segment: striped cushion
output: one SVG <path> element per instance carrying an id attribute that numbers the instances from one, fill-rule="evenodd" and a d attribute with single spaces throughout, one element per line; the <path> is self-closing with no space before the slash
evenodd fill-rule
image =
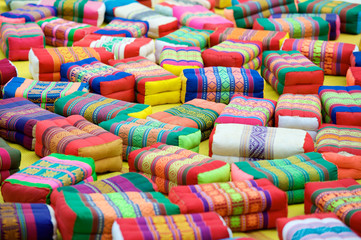
<path id="1" fill-rule="evenodd" d="M 36 4 L 40 1 L 36 0 L 5 0 L 7 7 L 11 10 L 12 10 L 23 7 L 28 4 L 33 3 L 31 4 Z"/>
<path id="2" fill-rule="evenodd" d="M 21 158 L 21 154 L 20 150 L 13 148 L 8 145 L 6 141 L 1 138 L 0 139 L 0 184 L 8 177 L 14 173 L 19 171 L 20 164 Z"/>
<path id="3" fill-rule="evenodd" d="M 26 5 L 19 8 L 17 8 L 7 12 L 1 13 L 1 17 L 2 16 L 9 18 L 24 18 L 26 22 L 34 22 L 43 18 L 54 16 L 55 16 L 57 12 L 56 8 L 49 6 L 39 5 L 31 3 L 28 0 L 29 4 L 25 3 Z"/>
<path id="4" fill-rule="evenodd" d="M 143 37 L 143 36 L 147 37 L 149 29 L 149 25 L 147 21 L 137 20 L 133 20 L 122 18 L 114 18 L 111 22 L 104 27 L 100 29 L 95 32 L 96 34 L 117 36 L 122 37 L 132 37 L 136 38 Z"/>

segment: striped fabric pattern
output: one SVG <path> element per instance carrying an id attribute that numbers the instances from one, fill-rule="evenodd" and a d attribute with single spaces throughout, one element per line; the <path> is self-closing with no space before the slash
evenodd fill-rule
<path id="1" fill-rule="evenodd" d="M 26 22 L 34 22 L 36 21 L 47 17 L 56 16 L 57 12 L 56 8 L 51 6 L 39 5 L 31 3 L 28 4 L 20 8 L 15 9 L 7 12 L 2 13 L 1 16 L 7 17 L 10 18 L 24 18 Z"/>
<path id="2" fill-rule="evenodd" d="M 95 32 L 97 34 L 117 36 L 124 37 L 132 37 L 134 38 L 147 37 L 149 29 L 149 25 L 147 21 L 137 20 L 133 20 L 122 18 L 114 18 L 112 21 L 103 28 L 100 29 Z"/>

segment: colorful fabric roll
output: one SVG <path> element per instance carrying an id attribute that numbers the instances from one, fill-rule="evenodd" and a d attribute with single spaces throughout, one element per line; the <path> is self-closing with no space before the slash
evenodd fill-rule
<path id="1" fill-rule="evenodd" d="M 150 192 L 146 193 L 138 192 L 120 192 L 104 194 L 97 193 L 85 194 L 67 192 L 63 192 L 57 201 L 55 211 L 58 221 L 59 230 L 64 240 L 80 238 L 97 238 L 112 239 L 112 226 L 114 221 L 118 218 L 132 218 L 147 217 L 161 215 L 170 215 L 179 214 L 179 207 L 168 200 L 163 194 L 156 192 Z"/>
<path id="2" fill-rule="evenodd" d="M 319 17 L 294 17 L 292 18 L 283 18 L 273 19 L 261 18 L 257 19 L 253 25 L 253 29 L 257 30 L 261 30 L 278 31 L 288 32 L 291 38 L 297 38 L 317 40 L 325 40 L 325 41 L 329 40 L 329 36 L 330 28 L 328 22 Z"/>
<path id="3" fill-rule="evenodd" d="M 360 224 L 361 218 L 360 210 L 361 200 L 361 185 L 352 179 L 343 179 L 343 180 L 324 182 L 313 182 L 305 184 L 305 213 L 307 214 L 311 213 L 332 212 L 336 214 L 338 218 L 353 230 L 357 234 L 361 237 L 361 228 Z"/>
<path id="4" fill-rule="evenodd" d="M 210 137 L 209 144 L 209 156 L 221 160 L 231 163 L 243 161 L 254 161 L 286 158 L 295 155 L 314 151 L 314 145 L 312 137 L 305 130 L 282 128 L 277 128 L 239 124 L 217 124 L 214 129 Z"/>
<path id="5" fill-rule="evenodd" d="M 21 152 L 17 149 L 10 147 L 1 137 L 0 140 L 0 186 L 4 180 L 14 173 L 19 171 L 20 164 L 21 160 Z"/>
<path id="6" fill-rule="evenodd" d="M 38 105 L 43 108 L 48 110 L 54 112 L 54 102 L 61 97 L 68 95 L 76 91 L 88 92 L 89 86 L 87 83 L 79 83 L 57 82 L 45 82 L 22 78 L 18 77 L 14 77 L 4 86 L 3 91 L 3 98 L 23 97 Z"/>
<path id="7" fill-rule="evenodd" d="M 286 93 L 303 94 L 315 94 L 318 92 L 318 88 L 323 85 L 324 77 L 324 71 L 304 56 L 298 51 L 265 51 L 262 56 L 261 76 L 280 94 Z"/>
<path id="8" fill-rule="evenodd" d="M 5 2 L 7 6 L 10 10 L 12 10 L 23 7 L 28 4 L 36 4 L 40 1 L 36 0 L 5 0 Z"/>
<path id="9" fill-rule="evenodd" d="M 238 1 L 232 0 L 232 6 L 224 9 L 224 16 L 228 19 L 235 23 L 237 27 L 242 28 L 251 28 L 256 20 L 256 19 L 261 18 L 268 18 L 271 14 L 282 13 L 297 13 L 298 11 L 297 3 L 293 0 L 271 0 L 267 1 L 261 0 L 250 1 L 240 0 Z"/>
<path id="10" fill-rule="evenodd" d="M 350 125 L 361 126 L 361 102 L 358 100 L 361 99 L 361 86 L 356 85 L 354 86 L 321 86 L 318 91 L 322 104 L 324 112 L 324 118 L 326 123 L 330 123 L 342 125 Z"/>
<path id="11" fill-rule="evenodd" d="M 333 152 L 340 153 L 345 152 L 350 154 L 361 155 L 361 127 L 353 126 L 342 125 L 326 124 L 322 124 L 317 134 L 316 139 L 316 151 L 321 153 L 328 152 Z"/>
<path id="12" fill-rule="evenodd" d="M 135 2 L 129 4 L 117 7 L 113 9 L 115 16 L 128 19 L 137 20 L 147 21 L 149 23 L 149 27 L 148 36 L 152 38 L 157 38 L 162 37 L 174 31 L 178 28 L 178 22 L 176 18 L 162 15 L 156 12 L 150 8 L 141 4 L 142 3 Z"/>
<path id="13" fill-rule="evenodd" d="M 173 187 L 169 194 L 170 201 L 178 205 L 180 209 L 181 213 L 215 212 L 224 217 L 227 224 L 233 231 L 247 231 L 268 228 L 274 228 L 276 218 L 287 216 L 287 198 L 285 192 L 279 189 L 266 179 L 259 180 L 251 180 L 220 183 L 214 183 Z"/>
<path id="14" fill-rule="evenodd" d="M 342 153 L 324 152 L 322 155 L 324 159 L 336 165 L 338 169 L 338 179 L 345 179 L 350 178 L 357 179 L 355 180 L 361 179 L 361 156 L 349 154 Z"/>
<path id="15" fill-rule="evenodd" d="M 166 124 L 161 122 L 135 118 L 124 115 L 120 115 L 112 119 L 101 123 L 100 122 L 99 126 L 112 133 L 120 137 L 123 141 L 123 159 L 128 159 L 130 152 L 141 148 L 150 146 L 156 143 L 161 142 L 170 145 L 178 146 L 182 148 L 191 150 L 195 152 L 199 152 L 199 146 L 201 139 L 201 134 L 200 130 L 193 128 L 177 126 L 178 125 Z"/>
<path id="16" fill-rule="evenodd" d="M 217 45 L 203 51 L 202 56 L 204 63 L 206 67 L 215 66 L 234 67 L 252 69 L 258 69 L 261 64 L 262 46 L 262 42 L 256 41 L 229 40 L 226 40 L 221 43 Z"/>
<path id="17" fill-rule="evenodd" d="M 264 80 L 257 71 L 249 69 L 240 68 L 218 67 L 206 67 L 208 68 L 192 69 L 188 69 L 184 70 L 180 77 L 182 82 L 181 99 L 182 103 L 187 102 L 196 98 L 215 102 L 228 104 L 235 93 L 237 94 L 254 97 L 263 98 Z"/>
<path id="18" fill-rule="evenodd" d="M 224 221 L 218 214 L 211 212 L 207 213 L 198 213 L 182 215 L 146 217 L 144 217 L 133 219 L 130 218 L 116 219 L 113 225 L 112 232 L 113 237 L 117 239 L 123 239 L 125 240 L 136 239 L 158 240 L 167 238 L 171 236 L 175 239 L 191 239 L 198 240 L 207 239 L 211 240 L 222 239 L 233 236 L 230 230 L 226 225 Z"/>
<path id="19" fill-rule="evenodd" d="M 0 43 L 2 50 L 5 56 L 10 60 L 16 61 L 19 60 L 29 60 L 28 56 L 30 49 L 34 48 L 38 48 L 42 49 L 45 45 L 45 37 L 40 27 L 35 23 L 30 22 L 28 23 L 21 24 L 3 23 L 0 27 L 0 32 L 1 36 Z"/>
<path id="20" fill-rule="evenodd" d="M 134 75 L 135 79 L 135 87 L 136 101 L 140 103 L 152 105 L 156 105 L 172 103 L 180 103 L 180 96 L 181 82 L 179 77 L 164 69 L 153 62 L 143 57 L 139 56 L 120 60 L 110 60 L 109 64 L 120 70 L 128 73 Z"/>
<path id="21" fill-rule="evenodd" d="M 79 115 L 73 115 L 64 119 L 52 120 L 46 120 L 38 122 L 36 126 L 36 137 L 35 152 L 38 156 L 42 157 L 50 155 L 52 153 L 58 153 L 76 156 L 92 158 L 95 162 L 95 171 L 101 173 L 111 171 L 121 171 L 122 167 L 122 140 L 117 136 L 88 121 L 83 117 Z"/>
<path id="22" fill-rule="evenodd" d="M 361 86 L 361 67 L 351 67 L 347 70 L 346 79 L 346 85 L 349 86 L 357 85 Z"/>
<path id="23" fill-rule="evenodd" d="M 147 21 L 137 20 L 133 20 L 122 18 L 114 18 L 112 21 L 103 28 L 100 29 L 95 32 L 96 34 L 116 36 L 123 37 L 132 37 L 134 38 L 147 37 L 147 36 L 149 29 L 149 25 Z"/>
<path id="24" fill-rule="evenodd" d="M 54 211 L 51 206 L 44 204 L 13 203 L 0 203 L 0 235 L 1 239 L 7 239 L 18 240 L 27 239 L 31 240 L 40 239 L 57 239 L 57 223 L 55 218 Z"/>
<path id="25" fill-rule="evenodd" d="M 161 143 L 156 143 L 154 145 L 137 150 L 131 152 L 128 157 L 129 169 L 130 172 L 140 172 L 149 175 L 153 178 L 153 176 L 164 180 L 162 181 L 154 181 L 160 191 L 164 193 L 168 193 L 171 187 L 179 185 L 188 185 L 215 182 L 224 182 L 229 181 L 230 173 L 230 167 L 227 163 L 213 159 L 207 156 L 196 153 L 190 150 L 184 149 L 177 146 L 173 146 Z M 150 168 L 149 166 L 155 166 Z"/>
<path id="26" fill-rule="evenodd" d="M 179 47 L 165 46 L 162 51 L 160 57 L 159 61 L 159 65 L 166 70 L 178 76 L 182 73 L 184 69 L 189 69 L 202 68 L 204 67 L 200 47 Z"/>
<path id="27" fill-rule="evenodd" d="M 14 9 L 14 10 L 2 13 L 1 16 L 7 17 L 8 18 L 17 19 L 24 18 L 26 22 L 34 22 L 41 19 L 53 16 L 56 16 L 57 12 L 56 8 L 49 6 L 39 5 L 30 3 L 22 7 Z"/>
<path id="28" fill-rule="evenodd" d="M 239 162 L 232 164 L 232 181 L 238 181 L 254 179 L 267 179 L 277 187 L 286 192 L 288 201 L 288 204 L 303 203 L 304 201 L 304 189 L 305 183 L 310 182 L 338 180 L 338 169 L 336 165 L 327 161 L 320 153 L 311 152 L 293 156 L 283 159 L 267 160 L 263 160 L 255 162 Z"/>
<path id="29" fill-rule="evenodd" d="M 288 51 L 296 50 L 301 52 L 305 56 L 315 64 L 320 67 L 324 70 L 325 75 L 341 75 L 345 76 L 347 71 L 351 64 L 350 59 L 353 51 L 358 50 L 358 48 L 355 44 L 351 44 L 331 41 L 312 40 L 302 39 L 286 39 L 283 43 L 281 50 Z"/>
<path id="30" fill-rule="evenodd" d="M 156 120 L 165 123 L 177 125 L 181 126 L 186 127 L 196 128 L 201 130 L 202 136 L 201 141 L 208 139 L 213 128 L 214 123 L 218 116 L 222 112 L 226 105 L 222 103 L 216 103 L 201 99 L 194 99 L 183 104 L 184 105 L 177 106 L 161 112 L 154 113 L 148 116 L 147 119 L 152 120 Z"/>
<path id="31" fill-rule="evenodd" d="M 68 155 L 58 154 L 52 154 L 39 160 L 33 164 L 12 175 L 4 181 L 1 190 L 2 195 L 5 202 L 49 203 L 50 203 L 50 195 L 53 190 L 59 187 L 74 185 L 83 181 L 88 182 L 96 180 L 97 178 L 95 171 L 94 160 L 90 158 L 77 157 Z"/>
<path id="32" fill-rule="evenodd" d="M 341 24 L 339 15 L 334 13 L 293 13 L 291 14 L 273 14 L 269 17 L 272 18 L 276 19 L 280 18 L 282 19 L 286 18 L 305 17 L 319 17 L 328 22 L 330 27 L 330 40 L 335 40 L 339 37 L 340 33 L 340 26 Z"/>
<path id="33" fill-rule="evenodd" d="M 46 81 L 60 81 L 61 77 L 60 74 L 60 70 L 61 64 L 69 62 L 74 62 L 88 58 L 93 57 L 100 61 L 107 64 L 109 60 L 114 58 L 114 54 L 108 51 L 104 48 L 73 47 L 59 47 L 57 48 L 48 48 L 44 49 L 34 48 L 30 50 L 29 55 L 29 68 L 30 72 L 35 80 Z"/>
<path id="34" fill-rule="evenodd" d="M 105 97 L 131 102 L 134 102 L 135 98 L 134 91 L 135 81 L 133 75 L 119 70 L 111 66 L 105 64 L 99 61 L 95 58 L 88 58 L 76 62 L 70 63 L 65 63 L 61 65 L 60 71 L 61 77 L 61 81 L 70 82 L 78 82 L 82 83 L 89 84 L 91 91 L 95 93 L 100 94 Z"/>
<path id="35" fill-rule="evenodd" d="M 239 28 L 217 28 L 214 32 L 210 37 L 210 47 L 214 46 L 226 40 L 232 40 L 255 41 L 261 41 L 262 43 L 263 50 L 279 50 L 281 45 L 284 40 L 289 38 L 289 34 L 285 32 L 270 31 L 260 30 L 245 29 Z"/>

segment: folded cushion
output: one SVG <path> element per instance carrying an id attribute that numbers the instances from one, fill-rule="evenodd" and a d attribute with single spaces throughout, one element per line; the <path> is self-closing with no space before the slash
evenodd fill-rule
<path id="1" fill-rule="evenodd" d="M 114 18 L 111 22 L 104 27 L 99 30 L 95 31 L 96 34 L 117 36 L 122 37 L 131 37 L 138 38 L 143 36 L 147 37 L 149 29 L 149 25 L 147 21 L 137 20 L 132 20 L 124 18 Z"/>
<path id="2" fill-rule="evenodd" d="M 357 179 L 355 180 L 361 179 L 361 156 L 343 153 L 323 152 L 322 155 L 324 159 L 336 165 L 338 169 L 338 179 L 345 179 L 350 178 Z"/>
<path id="3" fill-rule="evenodd" d="M 39 5 L 31 3 L 30 3 L 32 1 L 21 1 L 24 2 L 29 2 L 29 3 L 24 3 L 27 4 L 23 6 L 12 10 L 7 12 L 1 13 L 1 16 L 14 19 L 19 19 L 23 18 L 27 22 L 34 22 L 43 18 L 54 16 L 56 16 L 57 12 L 56 8 L 51 6 Z"/>
<path id="4" fill-rule="evenodd" d="M 115 18 L 113 9 L 117 7 L 126 5 L 131 3 L 140 2 L 136 0 L 105 0 L 107 1 L 103 1 L 105 5 L 106 9 L 105 14 L 105 20 L 106 22 L 110 22 Z"/>
<path id="5" fill-rule="evenodd" d="M 347 70 L 346 77 L 346 85 L 349 86 L 357 85 L 361 86 L 361 67 L 351 67 Z"/>
<path id="6" fill-rule="evenodd" d="M 1 128 L 0 129 L 0 137 L 5 139 L 8 141 L 16 143 L 26 148 L 26 149 L 33 150 L 35 149 L 35 138 L 31 136 L 31 137 L 26 135 L 23 133 L 16 131 L 8 130 Z M 3 176 L 7 176 L 9 175 L 7 172 L 7 174 Z"/>
<path id="7" fill-rule="evenodd" d="M 19 171 L 20 164 L 21 158 L 21 152 L 17 149 L 10 147 L 1 137 L 0 139 L 0 184 L 8 177 L 12 174 L 18 171 Z"/>
<path id="8" fill-rule="evenodd" d="M 31 3 L 36 4 L 40 1 L 37 0 L 5 0 L 7 7 L 11 10 L 13 10 L 24 6 Z"/>

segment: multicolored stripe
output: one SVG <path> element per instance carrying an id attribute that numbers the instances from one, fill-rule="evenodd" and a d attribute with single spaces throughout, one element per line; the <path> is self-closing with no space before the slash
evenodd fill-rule
<path id="1" fill-rule="evenodd" d="M 55 7 L 51 6 L 39 5 L 30 3 L 20 8 L 14 9 L 14 10 L 2 13 L 1 16 L 2 16 L 10 18 L 24 18 L 26 22 L 34 22 L 41 19 L 48 17 L 54 16 L 58 13 Z"/>
<path id="2" fill-rule="evenodd" d="M 149 24 L 147 21 L 137 20 L 133 20 L 122 18 L 114 18 L 112 21 L 103 28 L 95 32 L 96 34 L 109 35 L 119 35 L 123 37 L 128 37 L 139 38 L 143 36 L 146 38 L 149 30 Z"/>

